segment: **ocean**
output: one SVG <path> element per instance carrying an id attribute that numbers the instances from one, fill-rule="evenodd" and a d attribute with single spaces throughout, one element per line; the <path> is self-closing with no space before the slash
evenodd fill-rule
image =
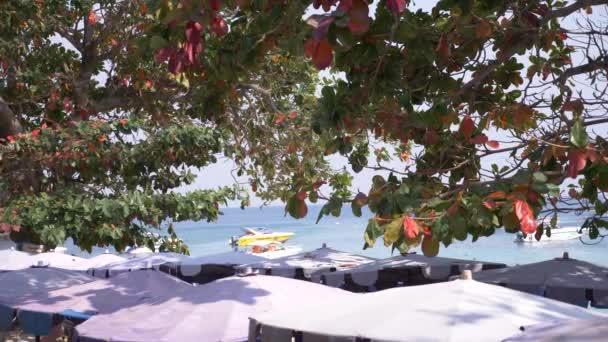
<path id="1" fill-rule="evenodd" d="M 363 234 L 372 213 L 364 211 L 362 217 L 355 217 L 346 206 L 339 217 L 325 216 L 318 224 L 314 223 L 322 206 L 310 206 L 307 218 L 297 220 L 285 215 L 283 207 L 270 207 L 241 209 L 237 208 L 226 208 L 222 210 L 224 214 L 214 223 L 186 221 L 173 224 L 176 232 L 188 244 L 192 256 L 199 256 L 232 250 L 228 242 L 231 236 L 238 236 L 242 234 L 241 228 L 245 226 L 256 227 L 267 227 L 274 231 L 292 232 L 296 234 L 285 244 L 299 247 L 306 251 L 321 247 L 323 243 L 332 248 L 377 258 L 391 257 L 391 251 L 379 240 L 373 248 L 363 250 Z M 570 257 L 608 267 L 608 241 L 582 239 L 586 242 L 596 242 L 591 245 L 585 244 L 579 240 L 557 241 L 534 243 L 513 243 L 514 235 L 498 229 L 492 237 L 480 237 L 475 243 L 469 239 L 465 241 L 456 241 L 447 248 L 441 247 L 439 256 L 475 260 L 499 262 L 512 265 L 536 262 L 562 256 L 564 252 L 568 252 Z M 584 220 L 584 216 L 562 215 L 559 222 L 563 226 L 580 226 Z M 65 246 L 70 254 L 88 256 L 68 241 Z M 93 254 L 103 253 L 104 249 L 97 248 Z M 419 249 L 412 250 L 421 253 Z"/>
<path id="2" fill-rule="evenodd" d="M 294 232 L 295 234 L 286 244 L 300 247 L 304 250 L 310 250 L 320 247 L 324 242 L 332 248 L 377 258 L 391 257 L 391 250 L 383 245 L 380 239 L 373 248 L 363 250 L 363 233 L 371 216 L 371 212 L 364 212 L 362 217 L 355 217 L 346 206 L 339 217 L 324 216 L 318 224 L 314 223 L 322 206 L 310 206 L 307 218 L 297 220 L 285 215 L 283 207 L 248 208 L 244 210 L 233 208 L 223 209 L 224 214 L 216 223 L 196 222 L 182 222 L 175 225 L 177 233 L 189 246 L 193 256 L 198 256 L 231 250 L 228 241 L 230 237 L 242 234 L 241 228 L 245 226 L 256 226 L 267 227 L 274 231 Z M 583 239 L 586 243 L 595 242 L 596 244 L 588 245 L 578 240 L 558 241 L 535 243 L 513 243 L 514 235 L 498 229 L 492 237 L 480 237 L 475 243 L 469 239 L 465 241 L 456 241 L 447 248 L 441 247 L 439 256 L 499 262 L 512 265 L 536 262 L 562 256 L 564 252 L 568 252 L 570 257 L 602 265 L 608 266 L 608 241 Z M 584 220 L 584 216 L 562 215 L 559 222 L 563 226 L 580 226 Z M 419 249 L 413 250 L 421 254 Z"/>

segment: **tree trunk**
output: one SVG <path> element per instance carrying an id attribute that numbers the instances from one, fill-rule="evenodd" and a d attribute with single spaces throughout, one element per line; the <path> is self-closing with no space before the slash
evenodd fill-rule
<path id="1" fill-rule="evenodd" d="M 10 135 L 14 135 L 20 132 L 22 129 L 20 124 L 16 118 L 13 112 L 4 99 L 0 95 L 0 138 L 5 138 Z"/>

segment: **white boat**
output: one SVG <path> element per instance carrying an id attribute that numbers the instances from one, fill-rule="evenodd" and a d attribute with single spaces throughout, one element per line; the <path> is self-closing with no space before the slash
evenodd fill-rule
<path id="1" fill-rule="evenodd" d="M 297 246 L 284 246 L 281 242 L 273 241 L 256 241 L 246 247 L 245 251 L 246 253 L 270 259 L 278 258 L 296 254 L 301 252 L 303 250 Z"/>
<path id="2" fill-rule="evenodd" d="M 580 227 L 574 226 L 560 226 L 558 222 L 556 227 L 551 229 L 551 236 L 547 236 L 547 229 L 545 228 L 542 235 L 540 240 L 536 240 L 535 234 L 529 234 L 525 235 L 521 232 L 517 232 L 513 242 L 520 243 L 535 243 L 557 241 L 564 241 L 569 240 L 578 239 L 583 236 L 583 232 Z M 543 220 L 539 220 L 538 224 L 544 223 L 547 227 L 550 223 L 550 219 L 545 219 Z"/>

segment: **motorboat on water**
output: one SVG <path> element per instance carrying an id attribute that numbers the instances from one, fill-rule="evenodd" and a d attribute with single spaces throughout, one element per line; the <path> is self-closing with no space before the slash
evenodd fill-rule
<path id="1" fill-rule="evenodd" d="M 258 241 L 244 248 L 245 253 L 271 259 L 288 256 L 302 252 L 302 247 L 284 245 L 283 243 L 275 241 Z"/>
<path id="2" fill-rule="evenodd" d="M 294 233 L 288 232 L 274 232 L 269 229 L 265 228 L 257 227 L 244 227 L 243 230 L 246 233 L 238 237 L 232 237 L 229 241 L 230 245 L 234 247 L 242 247 L 251 246 L 257 243 L 262 242 L 277 242 L 282 243 L 286 241 L 294 235 Z"/>
<path id="3" fill-rule="evenodd" d="M 557 221 L 556 227 L 551 229 L 551 233 L 549 237 L 547 234 L 547 230 L 545 229 L 542 236 L 540 240 L 536 240 L 535 234 L 525 234 L 521 232 L 517 232 L 513 242 L 520 243 L 538 243 L 542 242 L 563 241 L 569 240 L 578 239 L 583 236 L 583 231 L 586 230 L 576 226 L 561 226 Z M 550 219 L 549 219 L 538 220 L 537 224 L 541 224 L 550 225 Z"/>

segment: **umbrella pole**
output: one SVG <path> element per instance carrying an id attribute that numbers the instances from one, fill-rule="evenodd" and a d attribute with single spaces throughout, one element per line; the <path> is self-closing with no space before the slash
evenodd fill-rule
<path id="1" fill-rule="evenodd" d="M 473 279 L 472 272 L 471 270 L 463 270 L 463 272 L 461 274 L 461 279 L 464 280 L 471 280 Z"/>

